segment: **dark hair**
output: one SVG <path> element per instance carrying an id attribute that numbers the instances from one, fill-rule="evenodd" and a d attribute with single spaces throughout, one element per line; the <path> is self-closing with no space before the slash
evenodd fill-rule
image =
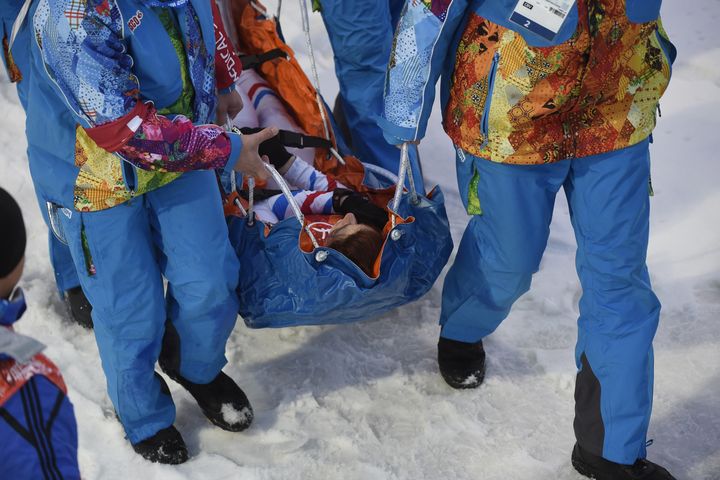
<path id="1" fill-rule="evenodd" d="M 358 266 L 370 277 L 374 277 L 374 266 L 378 255 L 382 247 L 383 239 L 379 230 L 369 225 L 364 225 L 366 228 L 361 229 L 350 235 L 343 236 L 338 238 L 332 238 L 328 241 L 327 246 L 336 250 L 344 255 Z"/>
<path id="2" fill-rule="evenodd" d="M 26 233 L 21 211 L 17 203 L 8 192 L 0 187 L 0 224 L 2 227 L 2 235 L 0 235 L 0 278 L 4 278 L 8 275 L 18 266 L 24 255 L 26 243 Z"/>

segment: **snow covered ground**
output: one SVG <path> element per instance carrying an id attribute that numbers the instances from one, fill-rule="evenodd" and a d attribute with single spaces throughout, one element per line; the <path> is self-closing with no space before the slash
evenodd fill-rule
<path id="1" fill-rule="evenodd" d="M 580 289 L 574 270 L 574 240 L 564 197 L 559 195 L 549 246 L 531 292 L 521 298 L 508 319 L 486 343 L 489 364 L 486 384 L 476 391 L 460 392 L 448 388 L 439 376 L 435 359 L 442 277 L 424 299 L 378 319 L 349 326 L 252 331 L 239 322 L 228 346 L 229 372 L 244 387 L 256 410 L 255 424 L 244 434 L 223 432 L 207 422 L 188 395 L 170 382 L 178 413 L 177 425 L 189 444 L 192 460 L 176 468 L 146 463 L 132 451 L 113 415 L 92 334 L 68 322 L 63 305 L 57 298 L 46 248 L 46 230 L 39 213 L 25 160 L 24 115 L 12 87 L 3 81 L 0 85 L 0 183 L 22 203 L 29 233 L 26 273 L 22 282 L 30 306 L 18 329 L 48 344 L 47 354 L 61 366 L 78 416 L 81 468 L 85 479 L 321 479 L 365 480 L 426 479 L 579 480 L 571 467 L 575 326 Z M 664 2 L 665 25 L 680 52 L 652 148 L 654 196 L 649 264 L 656 291 L 664 305 L 656 343 L 656 394 L 650 437 L 656 440 L 649 457 L 667 466 L 679 479 L 720 480 L 720 205 L 720 164 L 717 151 L 720 97 L 720 1 L 696 0 L 689 2 Z M 441 130 L 437 111 L 421 149 L 428 183 L 440 183 L 446 194 L 456 244 L 468 219 L 458 201 L 451 145 Z M 331 100 L 337 90 L 331 54 L 319 15 L 312 15 L 313 35 L 324 94 Z M 295 2 L 286 2 L 283 27 L 291 46 L 305 50 Z"/>

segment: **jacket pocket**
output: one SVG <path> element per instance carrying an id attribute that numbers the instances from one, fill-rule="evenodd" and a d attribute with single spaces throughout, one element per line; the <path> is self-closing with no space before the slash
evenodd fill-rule
<path id="1" fill-rule="evenodd" d="M 478 159 L 471 154 L 456 146 L 456 170 L 459 193 L 464 207 L 466 211 L 469 215 L 482 215 L 482 210 L 480 204 L 478 193 L 479 173 L 475 163 Z"/>
<path id="2" fill-rule="evenodd" d="M 662 0 L 626 0 L 626 14 L 629 20 L 634 23 L 645 23 L 657 20 L 659 16 Z"/>
<path id="3" fill-rule="evenodd" d="M 122 172 L 124 182 L 126 187 L 130 193 L 131 197 L 134 197 L 138 187 L 137 174 L 136 168 L 135 166 L 118 155 L 121 160 Z"/>
<path id="4" fill-rule="evenodd" d="M 488 76 L 488 88 L 481 121 L 481 132 L 483 140 L 482 149 L 486 146 L 489 140 L 489 118 L 497 73 L 500 57 L 500 53 L 496 51 L 493 58 Z"/>

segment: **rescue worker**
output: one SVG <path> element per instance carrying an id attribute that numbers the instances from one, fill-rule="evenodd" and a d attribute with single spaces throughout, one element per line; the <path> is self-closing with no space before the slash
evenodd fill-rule
<path id="1" fill-rule="evenodd" d="M 578 245 L 576 263 L 583 294 L 579 304 L 575 432 L 577 440 L 571 463 L 583 475 L 598 479 L 673 479 L 665 469 L 645 459 L 648 426 L 652 407 L 653 361 L 652 341 L 658 324 L 660 304 L 651 287 L 646 262 L 649 221 L 649 138 L 655 125 L 657 104 L 668 84 L 675 50 L 662 27 L 659 15 L 661 0 L 409 1 L 398 26 L 387 79 L 384 115 L 380 122 L 389 143 L 418 142 L 424 136 L 439 75 L 443 74 L 442 94 L 443 126 L 455 145 L 459 191 L 471 219 L 444 284 L 438 357 L 440 373 L 453 388 L 477 388 L 486 374 L 483 341 L 506 318 L 515 300 L 528 290 L 547 243 L 556 193 L 564 188 Z"/>
<path id="2" fill-rule="evenodd" d="M 16 202 L 4 189 L 0 188 L 0 223 L 2 230 L 0 237 L 0 436 L 3 444 L 0 450 L 0 470 L 4 479 L 55 479 L 80 480 L 77 457 L 77 428 L 72 404 L 67 396 L 67 389 L 57 366 L 41 353 L 45 346 L 29 337 L 14 332 L 12 325 L 20 319 L 26 309 L 25 299 L 21 288 L 16 286 L 23 272 L 26 235 L 22 214 Z"/>
<path id="3" fill-rule="evenodd" d="M 164 463 L 182 463 L 188 458 L 187 448 L 174 424 L 175 408 L 164 380 L 154 370 L 159 357 L 161 369 L 191 393 L 209 420 L 223 429 L 237 432 L 248 427 L 254 415 L 246 395 L 223 371 L 225 343 L 236 321 L 238 261 L 229 242 L 213 169 L 235 170 L 264 180 L 266 176 L 256 145 L 277 133 L 273 128 L 244 138 L 209 124 L 215 117 L 218 90 L 213 10 L 208 0 L 35 0 L 19 24 L 30 29 L 27 117 L 28 151 L 32 175 L 47 199 L 55 205 L 81 284 L 93 308 L 95 333 L 112 403 L 134 450 L 148 460 Z M 168 284 L 165 296 L 163 277 Z"/>

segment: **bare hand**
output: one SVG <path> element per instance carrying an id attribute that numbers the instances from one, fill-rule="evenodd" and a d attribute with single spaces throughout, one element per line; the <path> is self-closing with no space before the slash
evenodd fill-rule
<path id="1" fill-rule="evenodd" d="M 218 95 L 216 111 L 216 123 L 220 126 L 224 126 L 236 116 L 243 108 L 243 102 L 239 93 L 233 89 L 230 93 Z"/>
<path id="2" fill-rule="evenodd" d="M 275 136 L 279 131 L 277 127 L 271 127 L 254 134 L 242 135 L 243 147 L 238 160 L 233 170 L 249 176 L 253 176 L 260 181 L 266 180 L 269 176 L 263 162 L 267 163 L 267 158 L 261 159 L 258 150 L 260 144 L 265 141 Z"/>

